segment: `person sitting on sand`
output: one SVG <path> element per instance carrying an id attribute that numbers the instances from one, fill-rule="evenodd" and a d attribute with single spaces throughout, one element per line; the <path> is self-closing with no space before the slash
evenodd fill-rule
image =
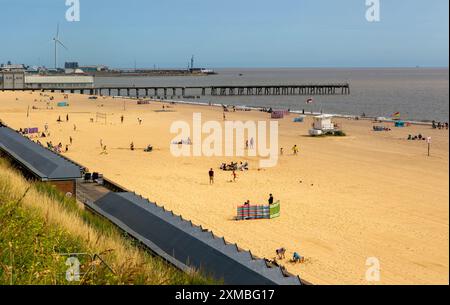
<path id="1" fill-rule="evenodd" d="M 134 144 L 132 141 L 130 145 L 130 150 L 133 151 L 134 151 Z"/>
<path id="2" fill-rule="evenodd" d="M 247 200 L 244 204 L 244 206 L 250 206 L 250 200 Z"/>
<path id="3" fill-rule="evenodd" d="M 102 154 L 108 154 L 107 151 L 107 147 L 105 144 L 102 149 L 101 155 Z"/>
<path id="4" fill-rule="evenodd" d="M 300 256 L 297 252 L 294 252 L 292 261 L 295 263 L 303 263 L 304 261 L 304 257 Z"/>
<path id="5" fill-rule="evenodd" d="M 294 145 L 294 147 L 292 149 L 294 155 L 297 155 L 299 150 L 297 146 L 298 145 Z"/>
<path id="6" fill-rule="evenodd" d="M 269 205 L 272 205 L 274 202 L 274 198 L 272 194 L 270 194 L 269 197 L 268 201 Z"/>

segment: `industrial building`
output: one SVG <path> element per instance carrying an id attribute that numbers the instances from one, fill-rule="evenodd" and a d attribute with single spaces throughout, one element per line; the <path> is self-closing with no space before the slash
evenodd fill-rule
<path id="1" fill-rule="evenodd" d="M 0 70 L 0 90 L 7 89 L 23 89 L 25 86 L 25 76 L 24 72 L 19 72 L 2 70 L 1 72 Z"/>
<path id="2" fill-rule="evenodd" d="M 26 88 L 31 89 L 39 89 L 43 88 L 48 89 L 56 88 L 61 89 L 70 89 L 83 87 L 84 88 L 89 88 L 94 86 L 94 77 L 90 76 L 64 76 L 62 75 L 54 76 L 25 75 L 25 84 Z"/>
<path id="3" fill-rule="evenodd" d="M 45 75 L 25 74 L 24 72 L 18 72 L 2 71 L 0 74 L 0 90 L 9 90 L 14 89 L 18 90 L 29 89 L 49 89 L 56 88 L 60 89 L 89 88 L 94 87 L 94 76 L 74 75 L 54 75 L 49 76 Z"/>

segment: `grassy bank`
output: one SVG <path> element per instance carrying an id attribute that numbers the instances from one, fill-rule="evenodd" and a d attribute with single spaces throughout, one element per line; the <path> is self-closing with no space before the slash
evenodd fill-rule
<path id="1" fill-rule="evenodd" d="M 84 210 L 82 206 L 72 199 L 68 199 L 47 185 L 29 183 L 4 160 L 0 160 L 0 284 L 24 285 L 35 284 L 55 284 L 59 285 L 74 284 L 147 284 L 151 285 L 194 284 L 214 284 L 197 273 L 186 274 L 172 267 L 160 259 L 151 256 L 132 240 L 125 236 L 107 221 Z M 69 282 L 66 277 L 68 253 L 77 253 L 100 254 L 93 260 L 83 255 L 79 256 L 81 274 L 88 273 L 81 277 L 81 281 Z"/>

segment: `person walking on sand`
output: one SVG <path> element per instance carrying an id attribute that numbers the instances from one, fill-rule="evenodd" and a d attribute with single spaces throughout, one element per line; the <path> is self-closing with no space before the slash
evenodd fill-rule
<path id="1" fill-rule="evenodd" d="M 250 149 L 253 149 L 254 147 L 254 140 L 253 136 L 250 140 Z"/>
<path id="2" fill-rule="evenodd" d="M 66 114 L 66 122 L 69 122 L 69 116 L 70 115 Z"/>
<path id="3" fill-rule="evenodd" d="M 282 157 L 284 153 L 284 149 L 282 146 L 280 149 L 280 154 Z"/>
<path id="4" fill-rule="evenodd" d="M 103 148 L 103 142 L 101 138 L 100 141 L 100 147 Z"/>
<path id="5" fill-rule="evenodd" d="M 223 119 L 225 122 L 226 119 L 226 115 L 224 111 L 223 113 Z"/>
<path id="6" fill-rule="evenodd" d="M 70 135 L 69 140 L 71 146 L 73 142 L 73 139 Z"/>
<path id="7" fill-rule="evenodd" d="M 48 123 L 45 123 L 44 128 L 46 133 L 47 133 L 49 128 Z"/>
<path id="8" fill-rule="evenodd" d="M 295 155 L 297 155 L 299 150 L 297 146 L 298 145 L 294 145 L 293 149 L 292 147 L 293 153 Z"/>
<path id="9" fill-rule="evenodd" d="M 74 123 L 73 130 L 76 131 L 77 129 L 77 128 L 75 124 Z"/>
<path id="10" fill-rule="evenodd" d="M 233 170 L 232 173 L 233 182 L 236 182 L 237 176 L 236 170 Z"/>
<path id="11" fill-rule="evenodd" d="M 209 172 L 209 179 L 210 185 L 214 184 L 214 170 L 211 168 Z"/>
<path id="12" fill-rule="evenodd" d="M 107 145 L 103 146 L 101 154 L 108 154 L 107 151 L 107 146 L 105 146 Z"/>
<path id="13" fill-rule="evenodd" d="M 121 116 L 121 124 L 123 124 L 124 120 L 124 116 L 122 114 Z"/>

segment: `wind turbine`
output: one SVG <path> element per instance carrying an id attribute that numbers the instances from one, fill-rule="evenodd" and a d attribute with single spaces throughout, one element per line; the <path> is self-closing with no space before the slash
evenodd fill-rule
<path id="1" fill-rule="evenodd" d="M 58 52 L 57 54 L 58 48 L 58 44 L 60 45 L 67 50 L 69 49 L 59 40 L 59 24 L 58 22 L 57 27 L 56 35 L 53 39 L 54 43 L 55 43 L 54 50 L 54 58 L 55 70 L 59 69 L 58 68 L 57 59 Z"/>

